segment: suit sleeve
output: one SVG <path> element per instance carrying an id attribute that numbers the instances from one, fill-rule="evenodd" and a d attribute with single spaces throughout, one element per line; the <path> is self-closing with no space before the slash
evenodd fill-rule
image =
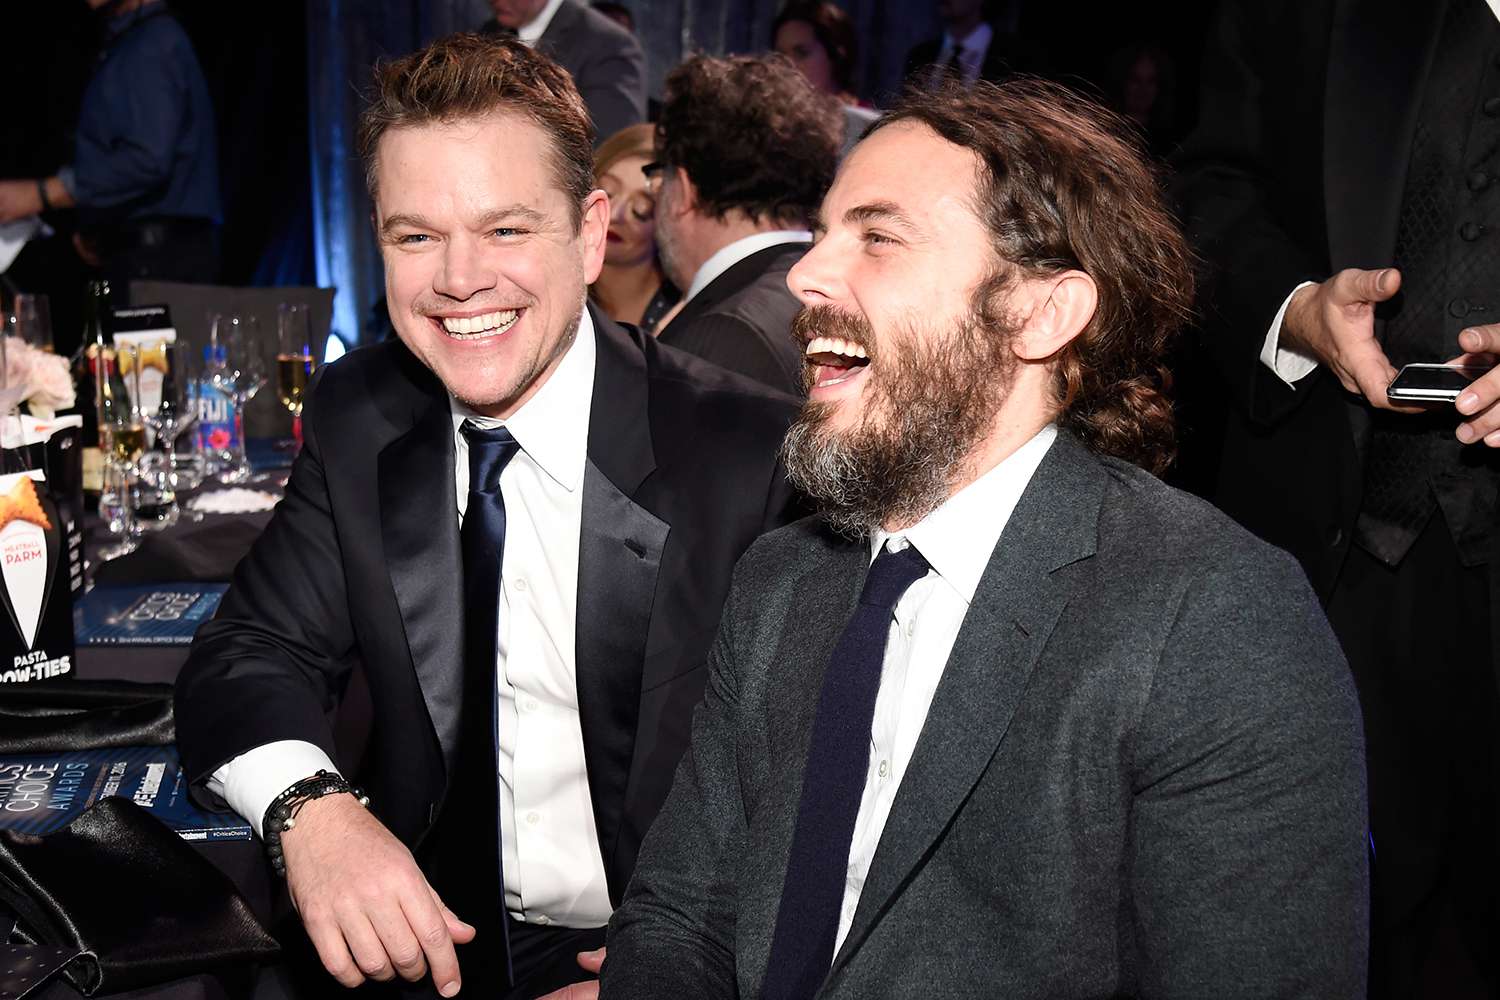
<path id="1" fill-rule="evenodd" d="M 1190 585 L 1180 605 L 1132 741 L 1133 805 L 1126 849 L 1130 914 L 1143 966 L 1135 974 L 1142 998 L 1292 998 L 1356 1000 L 1365 996 L 1368 901 L 1367 816 L 1361 719 L 1350 672 L 1306 579 L 1290 558 L 1278 552 L 1274 562 L 1229 559 Z"/>
<path id="2" fill-rule="evenodd" d="M 609 925 L 601 998 L 608 1000 L 707 1000 L 736 997 L 734 946 L 736 923 L 736 861 L 746 853 L 746 807 L 741 785 L 737 739 L 742 705 L 736 658 L 734 627 L 740 587 L 733 587 L 709 661 L 709 677 L 704 698 L 695 711 L 690 746 L 678 767 L 668 799 L 646 836 L 632 880 Z"/>
<path id="3" fill-rule="evenodd" d="M 304 412 L 304 445 L 295 461 L 284 496 L 267 527 L 238 567 L 215 617 L 199 629 L 175 689 L 178 740 L 187 774 L 197 784 L 223 763 L 254 747 L 282 740 L 299 740 L 316 745 L 336 759 L 328 716 L 352 662 L 353 641 L 340 548 L 332 516 L 321 449 L 315 381 Z"/>
<path id="4" fill-rule="evenodd" d="M 1283 109 L 1267 106 L 1267 75 L 1277 73 L 1276 56 L 1288 57 L 1270 23 L 1286 19 L 1266 10 L 1265 3 L 1231 0 L 1220 5 L 1206 41 L 1198 128 L 1173 158 L 1173 191 L 1191 241 L 1204 260 L 1205 351 L 1224 375 L 1235 401 L 1258 423 L 1274 424 L 1307 398 L 1306 388 L 1327 374 L 1319 369 L 1292 390 L 1258 358 L 1275 315 L 1290 292 L 1303 280 L 1321 281 L 1329 276 L 1325 251 L 1293 236 L 1276 212 L 1281 198 L 1269 164 L 1278 153 L 1271 148 L 1267 123 Z M 1321 149 L 1303 150 L 1310 163 L 1321 162 Z"/>
<path id="5" fill-rule="evenodd" d="M 596 129 L 596 145 L 625 127 L 646 121 L 646 85 L 644 52 L 635 37 L 622 31 L 603 38 L 599 49 L 580 67 L 575 80 Z"/>

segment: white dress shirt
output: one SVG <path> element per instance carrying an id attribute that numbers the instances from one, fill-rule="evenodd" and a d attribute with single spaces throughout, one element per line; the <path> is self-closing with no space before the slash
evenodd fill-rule
<path id="1" fill-rule="evenodd" d="M 1273 319 L 1259 356 L 1261 362 L 1273 371 L 1286 384 L 1295 388 L 1295 383 L 1316 369 L 1320 362 L 1314 355 L 1292 348 L 1282 348 L 1278 341 L 1286 311 L 1294 294 L 1303 287 L 1314 282 L 1303 282 L 1294 288 L 1284 301 Z M 1500 0 L 1486 0 L 1486 4 L 1496 18 L 1500 21 Z"/>
<path id="2" fill-rule="evenodd" d="M 913 527 L 893 535 L 878 530 L 871 537 L 871 561 L 886 545 L 896 551 L 913 544 L 932 568 L 903 594 L 893 612 L 873 719 L 869 765 L 850 848 L 840 920 L 834 950 L 836 954 L 848 932 L 878 843 L 960 628 L 995 547 L 1016 504 L 1058 434 L 1050 424 L 993 469 L 957 493 Z"/>
<path id="3" fill-rule="evenodd" d="M 533 19 L 517 29 L 517 38 L 529 47 L 534 47 L 537 42 L 549 26 L 556 12 L 561 5 L 562 0 L 550 0 Z"/>
<path id="4" fill-rule="evenodd" d="M 941 46 L 933 67 L 930 83 L 935 86 L 941 80 L 947 64 L 957 46 L 962 46 L 959 62 L 965 84 L 970 85 L 980 78 L 988 49 L 993 39 L 993 29 L 989 23 L 982 21 L 961 39 L 956 39 L 948 32 L 944 32 Z"/>
<path id="5" fill-rule="evenodd" d="M 500 488 L 507 516 L 496 663 L 500 739 L 497 760 L 506 906 L 513 916 L 531 923 L 581 927 L 602 927 L 612 913 L 587 777 L 576 688 L 576 608 L 583 483 L 596 351 L 592 318 L 584 311 L 576 338 L 550 378 L 514 415 L 503 421 L 477 416 L 452 399 L 456 453 L 454 472 L 460 523 L 465 512 L 469 483 L 468 443 L 458 430 L 466 418 L 484 426 L 507 426 L 521 448 L 501 473 Z M 257 827 L 271 801 L 285 788 L 320 769 L 336 770 L 321 749 L 302 741 L 283 741 L 250 750 L 216 771 L 208 786 Z"/>
<path id="6" fill-rule="evenodd" d="M 695 274 L 682 300 L 684 304 L 689 301 L 723 273 L 741 261 L 760 251 L 776 245 L 799 242 L 811 243 L 812 233 L 806 230 L 775 230 L 753 234 L 734 241 L 719 249 L 704 262 Z"/>

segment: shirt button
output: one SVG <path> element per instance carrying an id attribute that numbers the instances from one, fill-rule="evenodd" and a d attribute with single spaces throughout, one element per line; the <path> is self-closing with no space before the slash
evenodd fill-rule
<path id="1" fill-rule="evenodd" d="M 541 822 L 541 813 L 534 811 L 527 813 L 526 819 L 527 825 L 535 826 Z"/>
<path id="2" fill-rule="evenodd" d="M 539 925 L 546 926 L 552 922 L 547 915 L 543 914 L 537 916 L 534 922 Z"/>
<path id="3" fill-rule="evenodd" d="M 514 583 L 515 589 L 519 592 L 524 592 L 529 588 L 525 578 L 517 578 Z"/>
<path id="4" fill-rule="evenodd" d="M 915 629 L 915 621 L 908 621 L 904 627 L 904 634 L 909 640 L 913 637 Z"/>
<path id="5" fill-rule="evenodd" d="M 881 760 L 879 764 L 878 771 L 879 777 L 886 778 L 889 773 L 889 764 L 887 760 Z"/>
<path id="6" fill-rule="evenodd" d="M 522 699 L 521 704 L 522 710 L 529 713 L 536 711 L 538 704 L 534 698 L 527 697 Z"/>
<path id="7" fill-rule="evenodd" d="M 1461 298 L 1456 298 L 1448 303 L 1448 310 L 1451 316 L 1458 318 L 1462 318 L 1468 315 L 1470 311 L 1470 305 L 1467 299 Z"/>

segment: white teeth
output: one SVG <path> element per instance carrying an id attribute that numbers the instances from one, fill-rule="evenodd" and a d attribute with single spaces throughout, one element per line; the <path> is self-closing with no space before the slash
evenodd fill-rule
<path id="1" fill-rule="evenodd" d="M 823 337 L 815 337 L 805 347 L 805 354 L 809 355 L 819 353 L 833 353 L 848 357 L 867 358 L 867 353 L 864 347 L 841 338 Z"/>
<path id="2" fill-rule="evenodd" d="M 441 322 L 445 330 L 450 334 L 461 338 L 476 335 L 489 335 L 500 332 L 512 325 L 519 315 L 519 310 L 503 310 L 470 317 L 442 317 Z"/>

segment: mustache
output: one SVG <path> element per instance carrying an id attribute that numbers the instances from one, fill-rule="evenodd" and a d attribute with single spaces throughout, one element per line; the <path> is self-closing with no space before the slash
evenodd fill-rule
<path id="1" fill-rule="evenodd" d="M 864 348 L 872 363 L 875 359 L 874 336 L 873 328 L 863 317 L 827 305 L 803 306 L 794 317 L 790 328 L 792 335 L 802 347 L 816 337 L 829 337 L 840 338 Z"/>

